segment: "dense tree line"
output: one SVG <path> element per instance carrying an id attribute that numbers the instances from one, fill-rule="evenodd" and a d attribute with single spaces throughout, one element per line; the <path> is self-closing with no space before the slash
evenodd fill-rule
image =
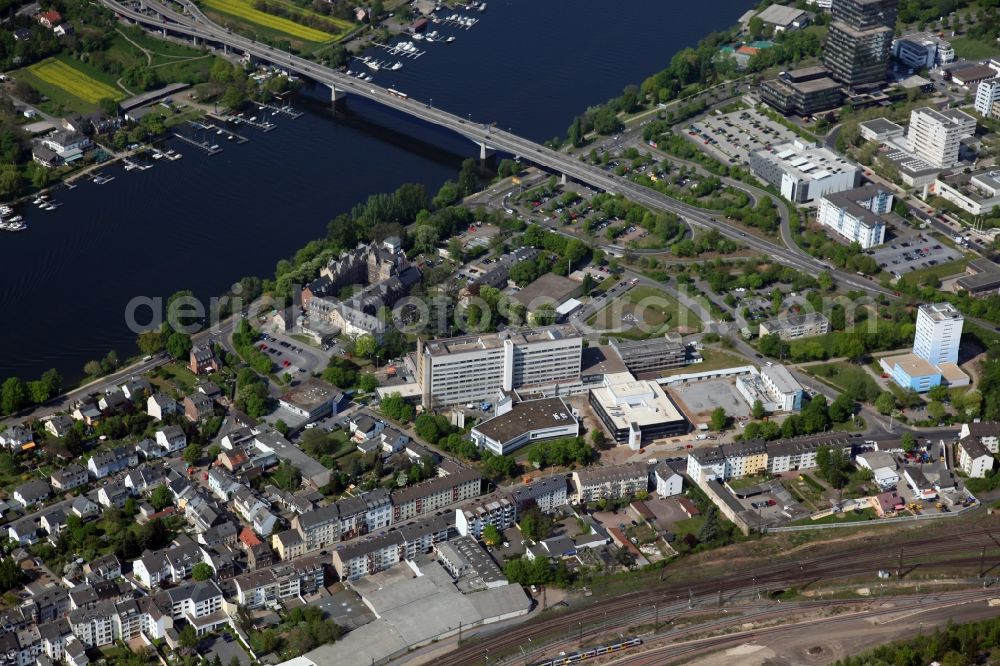
<path id="1" fill-rule="evenodd" d="M 780 424 L 774 421 L 752 421 L 746 425 L 737 437 L 746 440 L 762 439 L 769 441 L 781 438 L 788 439 L 800 436 L 823 433 L 834 423 L 843 423 L 851 418 L 855 408 L 853 400 L 845 394 L 840 395 L 833 403 L 828 404 L 825 397 L 821 394 L 812 398 L 803 408 L 800 413 L 790 415 Z"/>
<path id="2" fill-rule="evenodd" d="M 540 469 L 551 466 L 585 465 L 594 460 L 596 452 L 582 437 L 568 437 L 538 443 L 528 454 L 528 461 Z"/>
<path id="3" fill-rule="evenodd" d="M 28 406 L 42 404 L 59 394 L 62 389 L 63 378 L 54 368 L 44 372 L 38 380 L 25 381 L 15 376 L 8 377 L 0 386 L 0 415 L 8 415 L 13 414 Z"/>
<path id="4" fill-rule="evenodd" d="M 860 655 L 837 661 L 833 666 L 921 666 L 932 663 L 938 663 L 942 666 L 963 666 L 992 663 L 992 655 L 1000 643 L 1000 618 L 992 618 L 981 622 L 966 624 L 948 624 L 943 630 L 937 629 L 932 633 L 915 634 L 911 639 L 877 647 Z"/>

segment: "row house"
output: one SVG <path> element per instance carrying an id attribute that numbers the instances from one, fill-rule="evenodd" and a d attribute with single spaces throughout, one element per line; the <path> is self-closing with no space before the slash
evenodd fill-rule
<path id="1" fill-rule="evenodd" d="M 264 489 L 264 493 L 272 504 L 276 504 L 285 510 L 297 514 L 302 514 L 315 509 L 315 504 L 301 493 L 291 493 L 272 485 L 267 485 Z"/>
<path id="2" fill-rule="evenodd" d="M 68 591 L 60 586 L 46 588 L 37 594 L 32 595 L 23 608 L 26 616 L 30 617 L 35 624 L 51 621 L 66 614 L 70 609 L 70 603 Z"/>
<path id="3" fill-rule="evenodd" d="M 340 540 L 347 540 L 389 526 L 392 521 L 392 508 L 390 495 L 385 489 L 379 488 L 355 497 L 349 497 L 339 500 L 336 504 L 340 520 Z"/>
<path id="4" fill-rule="evenodd" d="M 151 492 L 155 488 L 164 484 L 166 480 L 166 472 L 164 468 L 159 466 L 143 466 L 128 472 L 123 479 L 123 484 L 135 494 Z"/>
<path id="5" fill-rule="evenodd" d="M 136 400 L 144 397 L 153 395 L 152 384 L 144 377 L 133 377 L 118 387 L 129 400 Z"/>
<path id="6" fill-rule="evenodd" d="M 306 553 L 306 543 L 298 529 L 292 528 L 273 535 L 271 541 L 272 548 L 276 551 L 281 560 L 288 560 L 302 556 Z"/>
<path id="7" fill-rule="evenodd" d="M 149 438 L 145 438 L 139 442 L 134 446 L 137 455 L 147 462 L 165 457 L 167 454 L 166 450 L 153 439 Z"/>
<path id="8" fill-rule="evenodd" d="M 622 465 L 607 467 L 591 467 L 581 470 L 574 471 L 572 477 L 576 492 L 577 501 L 584 503 L 605 499 L 616 499 L 630 497 L 638 493 L 647 491 L 649 486 L 649 471 L 648 466 L 644 461 Z"/>
<path id="9" fill-rule="evenodd" d="M 53 489 L 59 492 L 65 492 L 86 485 L 89 480 L 87 469 L 78 464 L 72 463 L 54 472 L 50 477 L 50 483 Z"/>
<path id="10" fill-rule="evenodd" d="M 211 527 L 198 535 L 197 539 L 199 543 L 208 547 L 213 548 L 221 546 L 235 546 L 237 543 L 239 530 L 236 523 L 233 520 L 225 519 L 218 524 Z"/>
<path id="11" fill-rule="evenodd" d="M 209 488 L 216 497 L 221 501 L 228 502 L 236 491 L 244 487 L 232 474 L 222 467 L 214 466 L 209 470 L 207 480 Z"/>
<path id="12" fill-rule="evenodd" d="M 232 581 L 236 591 L 236 600 L 238 604 L 247 606 L 252 609 L 260 608 L 288 598 L 298 598 L 321 589 L 324 584 L 324 556 L 310 556 L 238 576 Z"/>
<path id="13" fill-rule="evenodd" d="M 441 517 L 436 517 L 407 524 L 370 536 L 337 545 L 332 552 L 333 565 L 342 580 L 352 580 L 385 570 L 405 560 L 415 558 L 418 554 L 429 552 L 435 544 L 447 540 L 449 527 L 448 521 Z"/>
<path id="14" fill-rule="evenodd" d="M 311 552 L 325 548 L 340 541 L 340 517 L 338 508 L 336 504 L 331 504 L 292 518 L 292 527 L 301 537 L 303 544 L 304 552 Z M 283 555 L 281 559 L 286 559 Z"/>
<path id="15" fill-rule="evenodd" d="M 197 532 L 204 532 L 221 521 L 225 514 L 224 509 L 216 504 L 210 497 L 196 490 L 187 500 L 184 506 L 184 517 Z"/>
<path id="16" fill-rule="evenodd" d="M 482 478 L 476 470 L 462 468 L 453 473 L 432 479 L 404 488 L 393 491 L 391 498 L 393 507 L 393 523 L 397 523 L 431 513 L 452 504 L 469 500 L 481 494 Z"/>
<path id="17" fill-rule="evenodd" d="M 123 447 L 116 447 L 110 450 L 95 453 L 88 462 L 87 467 L 89 472 L 94 478 L 99 479 L 112 475 L 138 464 L 138 454 L 133 450 Z"/>
<path id="18" fill-rule="evenodd" d="M 276 526 L 278 521 L 277 517 L 270 511 L 270 504 L 242 485 L 233 495 L 232 505 L 235 512 L 246 521 L 250 523 L 257 534 L 265 537 L 271 534 Z"/>

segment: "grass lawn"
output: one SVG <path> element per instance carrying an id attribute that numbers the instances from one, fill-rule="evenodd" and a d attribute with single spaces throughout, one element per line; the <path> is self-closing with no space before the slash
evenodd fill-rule
<path id="1" fill-rule="evenodd" d="M 703 527 L 705 520 L 704 515 L 700 515 L 678 521 L 673 524 L 673 530 L 676 535 L 678 540 L 681 540 L 685 535 L 690 533 L 697 537 Z"/>
<path id="2" fill-rule="evenodd" d="M 187 394 L 193 390 L 198 380 L 188 367 L 184 366 L 176 362 L 161 365 L 160 371 L 163 379 L 172 384 L 181 392 Z"/>
<path id="3" fill-rule="evenodd" d="M 986 58 L 1000 53 L 1000 49 L 997 45 L 984 42 L 967 37 L 957 37 L 949 40 L 955 52 L 956 58 L 963 58 L 971 60 L 977 60 Z"/>
<path id="4" fill-rule="evenodd" d="M 862 366 L 843 361 L 810 366 L 803 369 L 809 374 L 822 380 L 833 387 L 843 391 L 859 382 L 865 385 L 867 389 L 871 389 L 875 392 L 880 391 L 878 385 Z"/>
<path id="5" fill-rule="evenodd" d="M 639 286 L 632 289 L 622 298 L 617 300 L 590 318 L 587 323 L 607 330 L 610 335 L 628 339 L 643 339 L 660 336 L 672 329 L 686 334 L 701 332 L 701 321 L 690 309 L 680 303 L 672 296 L 656 288 L 647 286 Z"/>
<path id="6" fill-rule="evenodd" d="M 17 75 L 50 100 L 48 107 L 54 111 L 61 109 L 85 112 L 97 110 L 99 101 L 105 98 L 119 100 L 126 97 L 127 93 L 118 87 L 109 76 L 97 69 L 66 56 L 61 55 L 43 60 L 17 72 Z"/>
<path id="7" fill-rule="evenodd" d="M 768 477 L 765 475 L 757 475 L 755 476 L 738 478 L 730 480 L 728 484 L 733 490 L 750 487 L 767 481 Z"/>
<path id="8" fill-rule="evenodd" d="M 804 474 L 799 478 L 787 479 L 782 481 L 782 485 L 794 495 L 802 499 L 805 505 L 813 511 L 821 510 L 822 494 L 813 484 L 817 482 Z"/>
<path id="9" fill-rule="evenodd" d="M 665 377 L 679 374 L 690 373 L 703 372 L 741 366 L 749 364 L 749 361 L 743 358 L 724 351 L 713 349 L 703 349 L 701 353 L 704 360 L 700 363 L 690 365 L 663 371 L 660 375 Z"/>
<path id="10" fill-rule="evenodd" d="M 271 0 L 290 16 L 294 16 L 302 22 L 264 12 L 255 8 L 251 0 L 203 0 L 203 5 L 210 12 L 244 27 L 249 33 L 281 39 L 286 39 L 305 47 L 309 47 L 340 39 L 356 27 L 353 23 L 333 17 L 325 16 L 283 0 Z M 324 28 L 322 29 L 303 24 L 307 21 Z"/>
<path id="11" fill-rule="evenodd" d="M 942 279 L 963 273 L 968 262 L 966 257 L 961 259 L 914 271 L 903 275 L 902 279 L 911 282 L 922 280 L 925 276 L 933 274 Z"/>
<path id="12" fill-rule="evenodd" d="M 793 525 L 812 525 L 857 522 L 871 520 L 876 518 L 875 510 L 871 508 L 866 508 L 861 510 L 852 510 L 841 513 L 834 513 L 819 519 L 814 520 L 807 518 L 791 523 Z"/>

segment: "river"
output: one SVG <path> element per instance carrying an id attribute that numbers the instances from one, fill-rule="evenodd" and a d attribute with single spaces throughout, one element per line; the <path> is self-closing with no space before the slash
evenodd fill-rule
<path id="1" fill-rule="evenodd" d="M 0 354 L 0 379 L 14 374 L 30 380 L 52 366 L 70 380 L 81 378 L 83 364 L 115 348 L 122 357 L 135 353 L 134 334 L 125 326 L 125 307 L 135 296 L 164 297 L 182 288 L 204 297 L 222 292 L 243 275 L 270 276 L 277 261 L 324 233 L 328 221 L 371 193 L 391 190 L 405 182 L 424 182 L 430 194 L 455 173 L 461 160 L 479 153 L 473 145 L 445 131 L 430 128 L 370 102 L 349 97 L 345 110 L 336 114 L 306 104 L 301 118 L 273 117 L 278 128 L 267 134 L 244 128 L 249 143 L 219 142 L 224 152 L 211 157 L 179 142 L 170 143 L 185 156 L 174 162 L 159 160 L 151 170 L 126 172 L 117 166 L 103 170 L 116 179 L 101 186 L 85 180 L 72 190 L 58 189 L 53 197 L 63 205 L 49 213 L 26 207 L 27 232 L 0 234 L 0 311 L 4 312 Z M 481 20 L 469 30 L 433 26 L 457 39 L 450 44 L 417 45 L 427 53 L 416 60 L 384 56 L 405 63 L 399 71 L 377 73 L 376 81 L 474 120 L 492 122 L 539 141 L 564 133 L 573 116 L 662 68 L 674 53 L 708 33 L 734 23 L 752 3 L 748 0 L 705 0 L 696 4 L 642 0 L 490 1 L 486 12 L 464 12 Z"/>

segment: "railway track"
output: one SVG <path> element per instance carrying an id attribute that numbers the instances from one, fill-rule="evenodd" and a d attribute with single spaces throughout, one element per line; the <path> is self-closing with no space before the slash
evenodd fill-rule
<path id="1" fill-rule="evenodd" d="M 666 620 L 668 611 L 693 597 L 703 604 L 710 595 L 722 594 L 729 599 L 761 589 L 781 589 L 867 573 L 873 575 L 879 569 L 898 569 L 900 548 L 903 550 L 903 575 L 923 564 L 931 563 L 935 566 L 974 567 L 980 563 L 980 556 L 967 555 L 986 547 L 986 555 L 991 564 L 1000 560 L 1000 550 L 992 534 L 984 531 L 912 540 L 903 544 L 884 544 L 876 536 L 854 545 L 855 550 L 834 552 L 798 561 L 771 564 L 739 570 L 717 580 L 686 583 L 667 580 L 662 584 L 602 601 L 598 612 L 594 606 L 582 607 L 505 629 L 500 633 L 473 638 L 468 644 L 436 660 L 440 666 L 458 666 L 481 661 L 484 653 L 500 655 L 530 644 L 528 638 L 561 634 L 558 644 L 568 644 L 581 635 L 586 638 L 596 632 L 612 630 L 652 619 L 653 605 L 657 603 Z M 543 648 L 547 651 L 556 646 L 549 641 Z"/>

